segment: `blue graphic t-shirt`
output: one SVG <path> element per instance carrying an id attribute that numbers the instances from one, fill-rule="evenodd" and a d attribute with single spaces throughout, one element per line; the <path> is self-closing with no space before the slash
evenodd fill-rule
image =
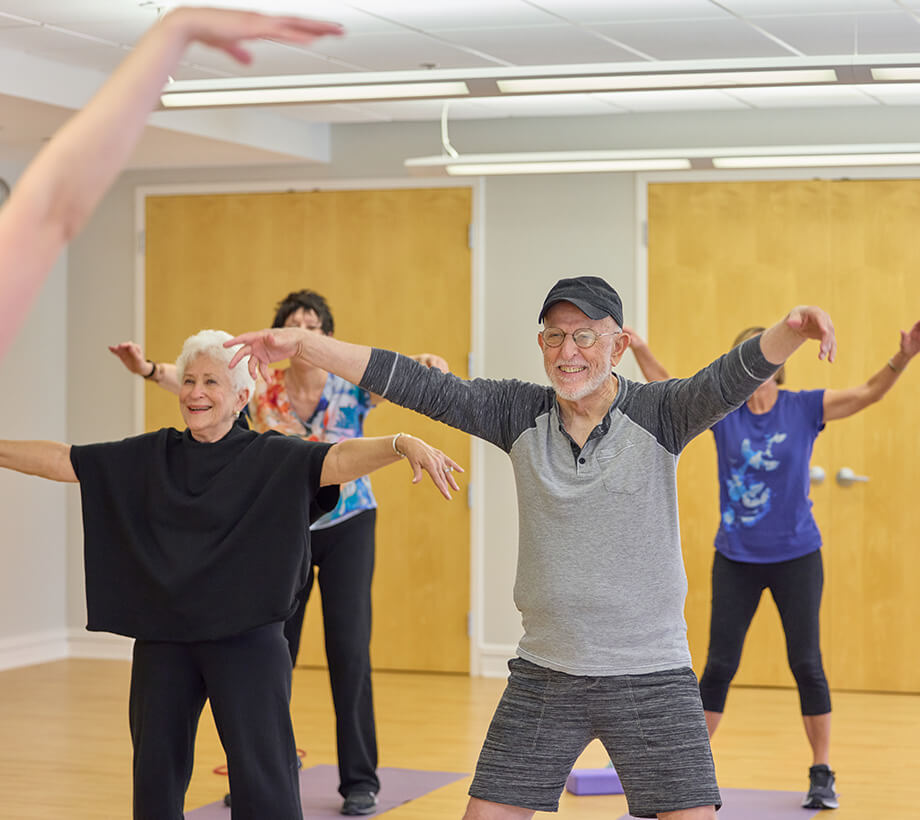
<path id="1" fill-rule="evenodd" d="M 715 541 L 716 549 L 731 560 L 755 563 L 768 563 L 788 560 L 808 554 L 821 546 L 821 536 L 811 510 L 812 503 L 809 497 L 809 466 L 815 439 L 823 427 L 823 390 L 795 392 L 780 390 L 775 404 L 768 413 L 755 414 L 744 404 L 711 427 L 716 441 L 720 490 L 720 526 Z"/>

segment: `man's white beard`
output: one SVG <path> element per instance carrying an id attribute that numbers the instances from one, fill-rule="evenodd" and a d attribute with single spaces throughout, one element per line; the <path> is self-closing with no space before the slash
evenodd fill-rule
<path id="1" fill-rule="evenodd" d="M 571 390 L 567 387 L 558 383 L 558 374 L 555 366 L 545 368 L 551 384 L 559 397 L 565 400 L 572 401 L 578 401 L 588 396 L 600 388 L 611 374 L 602 369 L 592 376 L 581 387 L 576 390 Z"/>

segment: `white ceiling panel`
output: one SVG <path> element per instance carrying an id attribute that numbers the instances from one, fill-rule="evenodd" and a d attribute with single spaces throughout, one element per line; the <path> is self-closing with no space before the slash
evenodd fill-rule
<path id="1" fill-rule="evenodd" d="M 477 55 L 462 48 L 445 43 L 435 38 L 411 32 L 394 34 L 366 35 L 338 38 L 324 38 L 311 44 L 309 50 L 338 58 L 367 70 L 381 71 L 417 69 L 429 66 L 441 68 L 460 68 L 499 65 L 502 61 Z"/>
<path id="2" fill-rule="evenodd" d="M 127 51 L 115 46 L 78 38 L 63 36 L 56 32 L 43 27 L 34 26 L 12 29 L 8 28 L 0 29 L 0 48 L 25 52 L 33 56 L 47 58 L 70 65 L 110 72 L 125 58 Z"/>
<path id="3" fill-rule="evenodd" d="M 733 89 L 727 93 L 755 108 L 798 108 L 840 106 L 872 106 L 878 104 L 875 100 L 865 94 L 856 86 L 807 86 L 809 87 L 757 88 L 749 88 Z"/>
<path id="4" fill-rule="evenodd" d="M 532 4 L 521 0 L 464 0 L 460 2 L 447 2 L 435 0 L 356 0 L 348 3 L 351 8 L 373 14 L 418 29 L 468 28 L 472 20 L 482 27 L 522 26 L 554 22 L 552 17 Z"/>
<path id="5" fill-rule="evenodd" d="M 438 0 L 213 0 L 222 6 L 301 14 L 342 23 L 347 30 L 344 38 L 323 38 L 306 48 L 266 42 L 253 43 L 254 65 L 245 68 L 218 51 L 194 46 L 174 74 L 175 79 L 206 79 L 215 77 L 417 70 L 426 67 L 453 69 L 652 61 L 650 68 L 668 70 L 656 61 L 696 61 L 695 69 L 720 59 L 796 61 L 798 55 L 920 54 L 920 0 Z M 756 108 L 848 106 L 861 111 L 874 104 L 920 106 L 920 88 L 905 84 L 888 86 L 630 92 L 470 99 L 451 103 L 451 120 L 550 116 L 573 117 L 622 112 L 689 111 Z M 175 6 L 178 0 L 156 0 L 143 7 L 140 0 L 0 0 L 0 57 L 11 57 L 3 65 L 15 66 L 29 55 L 109 73 L 157 17 L 156 6 Z M 434 128 L 441 114 L 441 101 L 414 101 L 285 107 L 277 113 L 308 123 L 350 123 L 392 121 L 431 121 Z M 21 135 L 10 125 L 9 108 L 0 98 L 0 151 L 18 138 L 17 148 L 39 139 L 35 133 Z M 54 108 L 47 116 L 31 109 L 22 111 L 42 133 L 62 114 Z M 259 117 L 262 107 L 239 115 Z M 189 150 L 192 157 L 207 143 L 199 143 Z M 44 24 L 24 25 L 13 16 Z M 6 91 L 17 93 L 16 83 L 6 83 Z M 182 137 L 168 143 L 173 154 Z M 52 102 L 67 102 L 70 91 Z"/>
<path id="6" fill-rule="evenodd" d="M 914 106 L 920 105 L 920 83 L 902 83 L 900 84 L 880 84 L 857 86 L 867 94 L 880 101 L 883 105 Z"/>
<path id="7" fill-rule="evenodd" d="M 264 13 L 292 14 L 341 24 L 349 34 L 382 33 L 403 30 L 400 26 L 353 8 L 350 3 L 339 0 L 214 0 L 213 4 L 223 7 L 249 10 L 254 8 Z M 157 5 L 172 7 L 183 4 L 175 0 L 164 0 Z M 210 3 L 195 0 L 195 4 L 210 5 Z M 70 0 L 52 0 L 56 2 L 70 2 Z"/>
<path id="8" fill-rule="evenodd" d="M 707 21 L 689 20 L 677 22 L 610 24 L 599 24 L 593 27 L 618 42 L 647 54 L 658 60 L 696 60 L 749 57 L 789 57 L 790 52 L 744 23 L 733 18 Z"/>
<path id="9" fill-rule="evenodd" d="M 776 15 L 801 14 L 887 11 L 897 10 L 902 7 L 895 0 L 719 0 L 725 7 L 738 14 L 745 16 L 778 14 Z"/>
<path id="10" fill-rule="evenodd" d="M 0 12 L 12 14 L 53 24 L 63 25 L 69 23 L 94 21 L 99 22 L 138 19 L 145 19 L 149 26 L 156 20 L 156 12 L 154 7 L 142 8 L 137 0 L 4 0 L 0 5 Z"/>
<path id="11" fill-rule="evenodd" d="M 281 116 L 306 122 L 339 124 L 367 122 L 392 121 L 392 117 L 375 113 L 370 106 L 362 106 L 351 104 L 337 104 L 332 105 L 272 106 L 263 109 Z"/>
<path id="12" fill-rule="evenodd" d="M 727 12 L 707 0 L 533 0 L 533 4 L 573 21 L 580 23 L 654 21 L 702 18 L 725 18 Z"/>
<path id="13" fill-rule="evenodd" d="M 553 94 L 553 98 L 529 95 L 486 98 L 482 98 L 466 103 L 470 105 L 474 104 L 490 117 L 573 116 L 603 114 L 609 114 L 617 111 L 616 107 L 602 99 L 601 95 L 583 94 Z M 460 105 L 452 104 L 448 115 L 453 117 L 455 109 L 460 109 Z M 560 112 L 554 115 L 554 110 Z"/>
<path id="14" fill-rule="evenodd" d="M 314 74 L 346 72 L 355 68 L 340 61 L 331 61 L 321 54 L 315 53 L 311 50 L 262 41 L 246 45 L 253 55 L 253 62 L 248 66 L 242 65 L 225 53 L 200 45 L 193 45 L 186 54 L 184 62 L 206 69 L 212 69 L 215 73 L 210 76 L 269 76 L 289 74 Z"/>
<path id="15" fill-rule="evenodd" d="M 808 15 L 781 17 L 751 17 L 751 21 L 809 56 L 853 54 L 875 54 L 920 52 L 920 23 L 910 14 L 897 11 L 893 13 Z"/>
<path id="16" fill-rule="evenodd" d="M 700 89 L 685 89 L 656 92 L 615 92 L 594 95 L 626 111 L 637 112 L 718 110 L 745 109 L 750 107 L 744 103 L 718 90 Z"/>
<path id="17" fill-rule="evenodd" d="M 514 65 L 536 65 L 554 63 L 599 63 L 637 60 L 636 54 L 619 47 L 602 37 L 595 36 L 579 27 L 563 25 L 510 28 L 459 30 L 435 32 L 447 40 L 494 56 Z"/>

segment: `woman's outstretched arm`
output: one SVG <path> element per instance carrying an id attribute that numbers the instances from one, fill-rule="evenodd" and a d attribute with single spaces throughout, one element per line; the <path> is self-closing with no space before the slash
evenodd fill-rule
<path id="1" fill-rule="evenodd" d="M 78 482 L 70 458 L 71 445 L 52 441 L 18 441 L 0 440 L 0 467 L 52 480 L 64 482 Z"/>
<path id="2" fill-rule="evenodd" d="M 274 17 L 248 12 L 200 8 L 181 8 L 167 14 L 148 32 L 87 105 L 72 117 L 55 135 L 30 164 L 0 212 L 0 358 L 4 354 L 61 250 L 82 228 L 103 195 L 130 156 L 167 79 L 190 44 L 197 42 L 222 50 L 245 64 L 252 58 L 242 44 L 251 39 L 270 39 L 303 44 L 323 35 L 342 33 L 338 25 L 290 17 Z"/>
<path id="3" fill-rule="evenodd" d="M 908 331 L 901 331 L 899 349 L 878 372 L 874 374 L 863 384 L 848 389 L 825 389 L 823 404 L 825 422 L 845 418 L 854 414 L 880 399 L 891 389 L 911 360 L 920 350 L 920 320 Z"/>

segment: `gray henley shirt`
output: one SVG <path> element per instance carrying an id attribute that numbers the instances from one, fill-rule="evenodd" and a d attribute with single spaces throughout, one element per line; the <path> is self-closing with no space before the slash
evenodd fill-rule
<path id="1" fill-rule="evenodd" d="M 757 336 L 729 352 L 690 378 L 642 384 L 615 374 L 619 387 L 614 404 L 580 449 L 563 428 L 553 388 L 514 380 L 463 380 L 389 351 L 374 349 L 360 385 L 364 389 L 497 445 L 510 456 L 516 481 L 519 518 L 519 546 L 514 601 L 522 616 L 524 632 L 517 651 L 521 658 L 571 675 L 600 676 L 648 673 L 691 665 L 683 610 L 688 587 L 680 547 L 676 474 L 679 455 L 690 440 L 740 404 L 777 369 L 762 356 Z"/>

